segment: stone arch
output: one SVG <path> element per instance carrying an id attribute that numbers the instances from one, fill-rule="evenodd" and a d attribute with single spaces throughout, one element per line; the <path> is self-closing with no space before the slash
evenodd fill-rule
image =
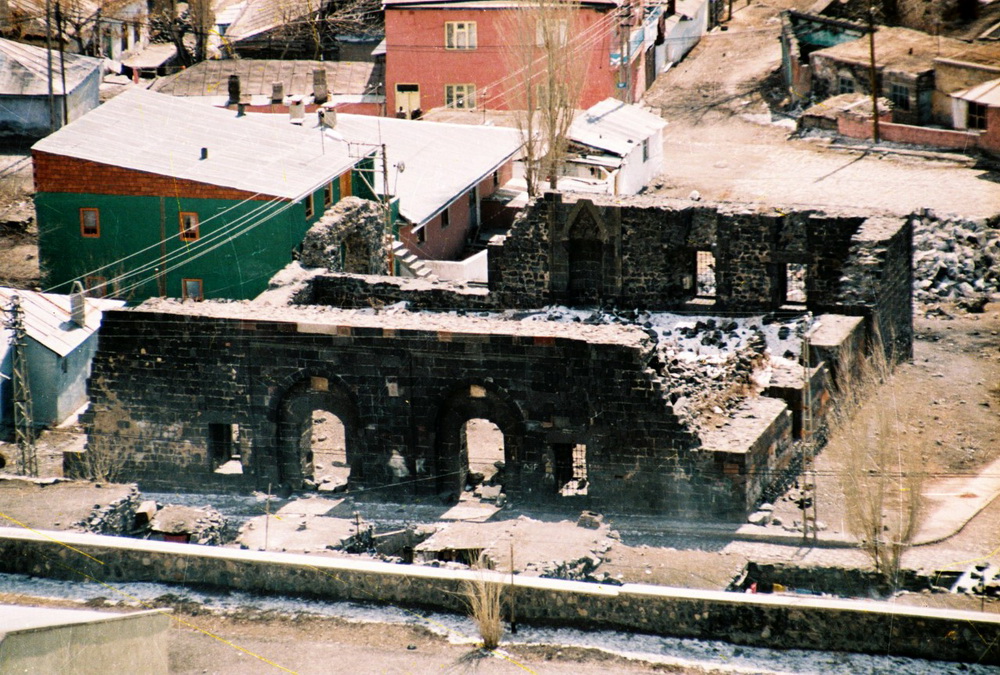
<path id="1" fill-rule="evenodd" d="M 468 383 L 455 388 L 444 397 L 438 409 L 433 464 L 436 492 L 451 495 L 457 498 L 464 487 L 468 472 L 468 453 L 462 442 L 462 431 L 467 421 L 474 419 L 485 419 L 496 425 L 504 436 L 505 489 L 512 487 L 511 479 L 516 472 L 524 447 L 524 417 L 516 403 L 502 390 L 489 383 Z"/>
<path id="2" fill-rule="evenodd" d="M 302 377 L 284 393 L 276 408 L 276 427 L 275 460 L 278 482 L 293 489 L 302 489 L 305 479 L 312 475 L 312 428 L 314 411 L 320 410 L 328 412 L 337 417 L 343 426 L 346 460 L 352 479 L 360 479 L 362 470 L 360 442 L 361 429 L 360 418 L 354 398 L 347 387 L 339 378 L 320 375 L 307 375 Z"/>
<path id="3" fill-rule="evenodd" d="M 607 220 L 589 199 L 581 199 L 567 209 L 565 218 L 556 217 L 552 232 L 552 290 L 556 296 L 572 304 L 594 304 L 600 301 L 604 295 L 617 295 L 621 285 L 620 236 L 620 222 Z"/>

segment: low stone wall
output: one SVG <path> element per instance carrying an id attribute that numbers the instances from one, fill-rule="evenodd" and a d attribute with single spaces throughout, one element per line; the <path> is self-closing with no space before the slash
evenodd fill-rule
<path id="1" fill-rule="evenodd" d="M 754 595 L 627 584 L 619 587 L 549 579 L 513 577 L 517 617 L 520 621 L 611 628 L 785 649 L 798 648 L 890 654 L 942 660 L 1000 664 L 1000 616 L 983 613 L 906 607 L 887 603 Z M 12 528 L 0 528 L 0 571 L 76 580 L 84 574 L 104 582 L 147 581 L 204 585 L 245 590 L 437 608 L 463 612 L 462 584 L 484 576 L 510 586 L 510 576 L 354 560 L 256 552 L 67 533 L 38 533 Z"/>

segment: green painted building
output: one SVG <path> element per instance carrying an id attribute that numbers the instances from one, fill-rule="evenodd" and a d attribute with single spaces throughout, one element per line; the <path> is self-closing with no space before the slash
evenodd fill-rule
<path id="1" fill-rule="evenodd" d="M 330 206 L 349 194 L 371 199 L 373 159 L 350 152 L 346 144 L 322 136 L 319 129 L 298 127 L 281 120 L 248 116 L 134 88 L 122 94 L 33 146 L 41 268 L 47 290 L 66 292 L 77 279 L 95 296 L 107 295 L 135 302 L 151 297 L 248 299 L 264 291 L 271 276 L 294 259 L 305 232 Z"/>

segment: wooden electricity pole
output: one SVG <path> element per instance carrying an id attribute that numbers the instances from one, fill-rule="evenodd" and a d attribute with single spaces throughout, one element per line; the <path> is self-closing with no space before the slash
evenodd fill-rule
<path id="1" fill-rule="evenodd" d="M 867 20 L 869 36 L 870 76 L 870 84 L 873 108 L 873 142 L 877 145 L 880 141 L 879 113 L 878 104 L 879 95 L 878 84 L 878 77 L 876 65 L 875 50 L 875 32 L 874 7 L 870 4 L 867 9 Z"/>

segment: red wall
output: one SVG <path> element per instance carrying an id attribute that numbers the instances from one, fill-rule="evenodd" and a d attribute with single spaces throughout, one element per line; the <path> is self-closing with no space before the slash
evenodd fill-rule
<path id="1" fill-rule="evenodd" d="M 887 141 L 966 150 L 978 147 L 989 149 L 989 143 L 992 139 L 986 134 L 956 130 L 935 129 L 926 127 L 898 124 L 880 120 L 879 130 L 881 140 Z M 871 118 L 846 115 L 840 115 L 838 119 L 838 132 L 845 136 L 862 139 L 872 138 L 873 131 Z M 991 136 L 1000 136 L 995 131 Z M 1000 109 L 992 109 L 999 113 Z M 994 116 L 999 119 L 1000 114 Z M 1000 125 L 1000 119 L 996 121 Z"/>
<path id="2" fill-rule="evenodd" d="M 508 69 L 503 50 L 504 11 L 495 9 L 406 9 L 389 6 L 385 11 L 387 44 L 386 63 L 386 94 L 388 115 L 397 109 L 394 86 L 398 83 L 419 83 L 422 111 L 445 105 L 445 84 L 476 84 L 478 108 L 508 109 L 508 102 L 503 95 L 505 77 Z M 581 8 L 578 33 L 603 20 L 601 28 L 594 30 L 593 35 L 600 35 L 582 54 L 590 64 L 579 108 L 586 108 L 616 93 L 617 70 L 610 67 L 610 46 L 616 23 L 609 13 L 590 8 Z M 446 21 L 475 21 L 477 25 L 477 48 L 473 50 L 445 50 L 445 25 Z"/>
<path id="3" fill-rule="evenodd" d="M 437 216 L 424 226 L 425 241 L 419 244 L 409 225 L 401 227 L 399 233 L 400 239 L 408 249 L 422 258 L 434 260 L 457 260 L 465 248 L 470 226 L 468 199 L 466 192 L 449 207 L 450 223 L 446 229 L 441 227 L 441 215 Z M 493 193 L 511 179 L 513 172 L 513 163 L 511 159 L 498 169 L 498 180 L 495 186 L 492 174 L 479 183 L 480 210 L 480 223 L 483 218 L 481 200 Z"/>

